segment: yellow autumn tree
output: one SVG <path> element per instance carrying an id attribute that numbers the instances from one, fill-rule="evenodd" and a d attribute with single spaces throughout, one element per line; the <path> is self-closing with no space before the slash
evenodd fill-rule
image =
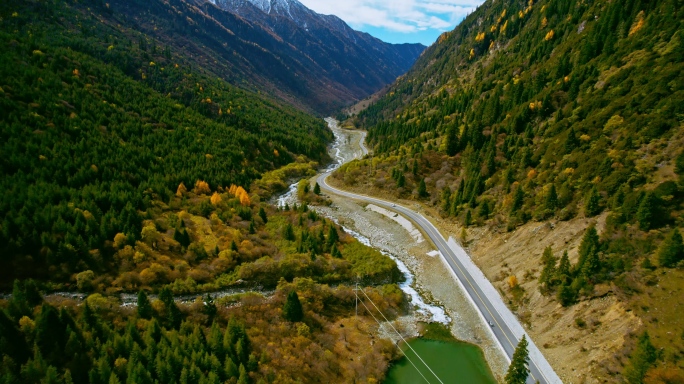
<path id="1" fill-rule="evenodd" d="M 232 184 L 229 189 L 229 193 L 234 196 L 235 196 L 237 188 L 237 186 L 233 184 Z"/>
<path id="2" fill-rule="evenodd" d="M 240 202 L 243 206 L 247 206 L 251 205 L 251 201 L 248 194 L 247 193 L 244 188 L 240 186 L 236 188 L 234 195 L 236 197 L 240 200 Z"/>
<path id="3" fill-rule="evenodd" d="M 211 190 L 207 182 L 206 182 L 202 180 L 197 180 L 195 184 L 194 191 L 197 194 L 207 194 L 211 193 Z"/>
<path id="4" fill-rule="evenodd" d="M 215 191 L 210 200 L 212 204 L 212 205 L 217 206 L 222 200 L 222 199 L 219 193 Z"/>
<path id="5" fill-rule="evenodd" d="M 514 275 L 512 275 L 508 277 L 507 282 L 510 288 L 512 289 L 517 287 L 519 283 L 518 282 L 517 277 Z"/>
<path id="6" fill-rule="evenodd" d="M 240 201 L 241 205 L 246 206 L 250 206 L 251 204 L 251 200 L 247 193 L 245 193 L 240 196 Z"/>
<path id="7" fill-rule="evenodd" d="M 183 182 L 181 182 L 178 187 L 176 192 L 176 196 L 178 197 L 182 197 L 183 196 L 187 193 L 187 189 Z"/>

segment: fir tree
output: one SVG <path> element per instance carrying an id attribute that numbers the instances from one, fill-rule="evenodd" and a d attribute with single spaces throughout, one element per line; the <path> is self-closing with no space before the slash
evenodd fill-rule
<path id="1" fill-rule="evenodd" d="M 294 230 L 292 224 L 288 222 L 284 228 L 283 231 L 283 238 L 289 241 L 294 241 L 295 239 L 295 235 Z"/>
<path id="2" fill-rule="evenodd" d="M 561 283 L 565 283 L 565 284 L 569 283 L 571 272 L 571 267 L 567 251 L 564 251 L 559 263 L 558 268 L 556 271 L 556 279 Z"/>
<path id="3" fill-rule="evenodd" d="M 528 343 L 524 334 L 523 337 L 518 344 L 513 356 L 505 378 L 505 384 L 525 384 L 529 375 L 528 360 Z"/>
<path id="4" fill-rule="evenodd" d="M 420 183 L 419 181 L 418 192 L 418 196 L 421 198 L 425 198 L 429 197 L 429 195 L 427 189 L 426 184 L 424 179 L 421 179 Z"/>
<path id="5" fill-rule="evenodd" d="M 303 310 L 296 291 L 292 290 L 288 295 L 285 303 L 283 309 L 283 316 L 287 321 L 294 322 L 300 322 L 303 318 Z"/>
<path id="6" fill-rule="evenodd" d="M 684 260 L 684 247 L 682 237 L 677 228 L 675 228 L 670 233 L 662 242 L 658 250 L 657 255 L 660 266 L 667 267 L 671 267 L 678 263 L 679 261 Z"/>
<path id="7" fill-rule="evenodd" d="M 576 136 L 575 132 L 573 128 L 572 127 L 568 133 L 567 138 L 565 142 L 565 150 L 566 154 L 570 154 L 573 150 L 579 146 L 579 142 Z"/>
<path id="8" fill-rule="evenodd" d="M 637 212 L 636 217 L 640 228 L 645 231 L 648 231 L 653 228 L 654 224 L 654 217 L 656 205 L 656 201 L 654 196 L 652 192 L 647 192 L 642 199 Z"/>
<path id="9" fill-rule="evenodd" d="M 556 263 L 557 261 L 550 246 L 543 251 L 542 260 L 543 268 L 539 278 L 539 282 L 542 292 L 547 292 L 551 289 L 554 284 L 556 273 Z"/>
<path id="10" fill-rule="evenodd" d="M 648 333 L 644 332 L 640 337 L 635 349 L 632 353 L 628 362 L 624 369 L 623 374 L 628 384 L 641 384 L 648 370 L 657 359 L 657 352 L 651 342 Z"/>
<path id="11" fill-rule="evenodd" d="M 450 125 L 447 129 L 446 134 L 444 139 L 446 143 L 445 151 L 448 156 L 455 156 L 458 151 L 459 145 L 459 141 L 458 134 L 454 125 Z"/>
<path id="12" fill-rule="evenodd" d="M 472 215 L 470 210 L 467 210 L 466 213 L 464 222 L 464 226 L 467 227 L 471 225 L 472 221 Z"/>
<path id="13" fill-rule="evenodd" d="M 330 247 L 336 244 L 339 240 L 339 236 L 337 231 L 335 227 L 331 224 L 329 227 L 327 239 L 327 246 Z"/>
<path id="14" fill-rule="evenodd" d="M 440 205 L 442 212 L 446 212 L 448 214 L 450 209 L 451 203 L 451 191 L 449 187 L 445 186 L 442 190 L 440 197 L 441 204 Z"/>
<path id="15" fill-rule="evenodd" d="M 316 195 L 320 195 L 321 194 L 321 190 L 320 186 L 316 181 L 313 191 Z"/>
<path id="16" fill-rule="evenodd" d="M 142 290 L 140 290 L 138 295 L 137 306 L 137 313 L 139 318 L 147 319 L 151 319 L 154 313 L 152 306 L 146 293 Z"/>
<path id="17" fill-rule="evenodd" d="M 599 237 L 594 223 L 586 230 L 579 248 L 579 257 L 578 262 L 576 266 L 576 271 L 581 271 L 588 258 L 595 252 L 598 252 L 600 244 Z"/>
<path id="18" fill-rule="evenodd" d="M 556 297 L 559 303 L 564 307 L 570 306 L 574 303 L 575 299 L 575 293 L 570 284 L 562 283 L 558 289 Z"/>
<path id="19" fill-rule="evenodd" d="M 399 173 L 398 178 L 397 176 L 396 182 L 397 188 L 403 188 L 405 185 L 405 177 L 403 173 Z"/>
<path id="20" fill-rule="evenodd" d="M 545 199 L 545 203 L 544 205 L 547 210 L 553 211 L 557 208 L 558 202 L 558 197 L 554 183 L 550 185 L 552 186 L 550 187 Z"/>
<path id="21" fill-rule="evenodd" d="M 244 365 L 242 364 L 240 364 L 239 369 L 239 377 L 237 383 L 238 384 L 248 384 L 249 382 L 249 377 L 246 370 Z"/>
<path id="22" fill-rule="evenodd" d="M 511 207 L 511 213 L 515 213 L 516 212 L 522 207 L 524 200 L 524 193 L 522 185 L 518 185 L 514 193 L 512 206 Z"/>
<path id="23" fill-rule="evenodd" d="M 266 212 L 263 207 L 260 207 L 258 214 L 264 224 L 268 223 L 268 220 Z"/>
<path id="24" fill-rule="evenodd" d="M 601 212 L 600 201 L 600 195 L 596 187 L 593 187 L 588 194 L 585 203 L 585 212 L 586 216 L 590 217 L 594 216 Z"/>

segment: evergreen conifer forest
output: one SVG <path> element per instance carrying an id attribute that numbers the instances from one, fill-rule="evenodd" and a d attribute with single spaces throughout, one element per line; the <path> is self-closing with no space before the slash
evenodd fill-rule
<path id="1" fill-rule="evenodd" d="M 0 3 L 0 184 L 5 192 L 0 200 L 0 286 L 10 294 L 0 298 L 0 383 L 230 383 L 380 380 L 397 351 L 390 341 L 373 340 L 369 319 L 354 319 L 354 281 L 363 284 L 373 299 L 392 318 L 406 311 L 403 294 L 396 284 L 403 278 L 394 261 L 357 241 L 338 226 L 303 205 L 282 210 L 264 202 L 273 194 L 285 190 L 290 179 L 310 175 L 328 158 L 326 146 L 333 136 L 322 120 L 274 100 L 265 94 L 238 88 L 208 70 L 198 58 L 163 39 L 141 33 L 127 16 L 111 12 L 106 2 L 38 1 Z M 297 297 L 297 312 L 283 311 L 288 295 Z M 137 300 L 122 306 L 121 294 L 137 295 Z M 53 292 L 81 292 L 83 296 L 58 295 Z"/>
<path id="2" fill-rule="evenodd" d="M 214 60 L 230 53 L 228 42 L 257 54 L 266 50 L 196 16 L 207 3 L 172 0 L 167 2 L 80 0 L 0 1 L 0 292 L 0 383 L 221 383 L 380 382 L 399 351 L 391 341 L 377 336 L 375 320 L 354 314 L 357 282 L 390 321 L 411 312 L 399 284 L 403 278 L 394 260 L 354 239 L 345 229 L 308 206 L 330 204 L 323 184 L 298 183 L 299 205 L 276 207 L 266 202 L 294 181 L 310 177 L 330 160 L 326 147 L 334 137 L 322 120 L 299 109 L 317 100 L 302 87 L 296 73 L 283 73 L 280 80 L 294 91 L 270 92 L 256 73 L 267 65 Z M 426 50 L 411 70 L 377 96 L 367 109 L 347 118 L 346 125 L 366 129 L 370 156 L 345 164 L 331 177 L 342 187 L 424 207 L 460 233 L 464 246 L 480 232 L 504 236 L 536 223 L 541 228 L 583 220 L 574 249 L 541 245 L 529 269 L 501 277 L 502 292 L 514 312 L 530 296 L 529 281 L 555 314 L 587 339 L 612 324 L 573 315 L 592 302 L 612 298 L 625 308 L 621 316 L 637 318 L 639 326 L 619 335 L 620 346 L 585 370 L 606 383 L 684 383 L 684 241 L 684 3 L 680 0 L 488 0 Z M 522 341 L 506 382 L 524 382 L 527 340 Z M 212 30 L 227 40 L 217 57 L 212 50 Z M 559 345 L 537 345 L 546 355 Z M 529 328 L 534 313 L 519 320 Z"/>
<path id="3" fill-rule="evenodd" d="M 492 235 L 512 233 L 528 224 L 564 222 L 582 218 L 601 225 L 600 235 L 595 226 L 587 228 L 576 259 L 571 261 L 565 251 L 547 249 L 537 263 L 530 263 L 529 276 L 537 276 L 539 290 L 573 312 L 573 306 L 593 300 L 599 286 L 639 313 L 645 330 L 660 332 L 660 345 L 665 351 L 657 359 L 643 359 L 630 382 L 641 382 L 651 366 L 649 381 L 673 376 L 681 380 L 684 325 L 675 320 L 664 322 L 662 316 L 648 311 L 654 307 L 681 308 L 684 249 L 681 245 L 684 205 L 684 72 L 684 5 L 676 0 L 579 1 L 542 0 L 536 1 L 487 1 L 454 30 L 443 34 L 422 56 L 407 74 L 397 80 L 378 101 L 348 120 L 347 124 L 366 129 L 373 156 L 344 165 L 335 175 L 341 186 L 385 196 L 422 202 L 438 211 L 442 218 L 460 223 L 464 239 L 468 227 L 486 228 Z M 619 380 L 624 362 L 620 357 L 628 349 L 614 354 L 617 368 L 610 368 L 607 377 Z M 523 301 L 522 291 L 511 289 L 512 300 Z M 670 287 L 669 293 L 655 294 L 659 283 Z"/>

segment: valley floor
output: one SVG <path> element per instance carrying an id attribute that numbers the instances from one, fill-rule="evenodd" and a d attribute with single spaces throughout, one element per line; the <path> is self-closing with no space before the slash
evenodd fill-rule
<path id="1" fill-rule="evenodd" d="M 566 222 L 547 223 L 531 222 L 511 232 L 497 231 L 483 227 L 467 229 L 466 249 L 474 261 L 501 294 L 562 380 L 567 383 L 597 383 L 609 379 L 607 366 L 622 349 L 627 336 L 641 326 L 641 320 L 613 295 L 610 286 L 597 287 L 596 296 L 569 308 L 564 308 L 552 297 L 544 296 L 539 292 L 537 280 L 541 256 L 545 247 L 550 246 L 557 255 L 568 249 L 571 261 L 576 262 L 577 250 L 585 230 L 593 220 L 577 218 Z M 454 292 L 460 291 L 438 258 L 422 261 L 421 270 L 416 271 L 417 280 L 448 308 L 449 313 L 462 311 L 461 316 L 471 310 L 475 314 L 469 327 L 476 327 L 480 321 L 472 306 L 452 297 Z M 443 219 L 436 210 L 411 200 L 397 202 L 421 213 L 432 221 L 445 237 L 461 238 L 462 226 L 448 219 Z M 489 362 L 500 378 L 505 373 L 506 363 L 501 364 L 494 355 L 501 352 L 491 350 L 480 340 L 473 340 L 482 346 Z M 329 177 L 328 182 L 335 187 L 381 198 L 383 194 L 382 190 L 341 185 L 337 179 Z M 508 277 L 515 275 L 523 292 L 522 297 L 513 295 L 507 283 Z M 456 329 L 462 326 L 457 319 L 454 323 L 454 334 L 465 340 L 471 340 Z M 598 217 L 597 230 L 601 231 L 605 222 L 605 215 Z M 429 259 L 422 250 L 414 253 L 416 258 Z M 398 224 L 387 221 L 389 226 Z M 409 238 L 404 229 L 404 238 Z"/>
<path id="2" fill-rule="evenodd" d="M 415 277 L 414 286 L 428 302 L 442 306 L 451 320 L 451 332 L 458 339 L 478 345 L 483 351 L 487 362 L 498 381 L 502 381 L 508 366 L 508 362 L 503 353 L 477 312 L 437 255 L 427 255 L 435 250 L 428 241 L 420 242 L 419 238 L 412 236 L 406 227 L 365 204 L 358 203 L 345 198 L 332 195 L 326 197 L 332 201 L 331 207 L 316 207 L 318 211 L 329 217 L 337 219 L 341 225 L 356 231 L 369 238 L 373 247 L 396 256 L 407 265 Z M 343 159 L 353 156 L 353 153 L 360 151 L 359 144 L 360 132 L 341 130 L 342 134 L 348 135 L 350 139 L 344 141 L 349 144 L 342 147 L 339 156 Z M 402 323 L 405 328 L 406 336 L 417 336 L 416 321 L 428 320 L 415 311 L 410 318 L 403 319 Z M 329 178 L 329 182 L 334 180 Z"/>

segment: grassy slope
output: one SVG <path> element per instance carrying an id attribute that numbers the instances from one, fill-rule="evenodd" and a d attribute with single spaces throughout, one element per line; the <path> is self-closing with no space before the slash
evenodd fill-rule
<path id="1" fill-rule="evenodd" d="M 482 265 L 492 269 L 490 278 L 500 282 L 503 292 L 520 305 L 533 300 L 548 309 L 534 308 L 538 315 L 593 317 L 610 310 L 604 308 L 582 315 L 585 304 L 593 305 L 593 295 L 604 295 L 606 284 L 620 311 L 632 310 L 648 332 L 681 334 L 681 323 L 657 321 L 635 308 L 642 292 L 652 292 L 645 283 L 651 271 L 639 265 L 646 259 L 657 264 L 657 250 L 663 238 L 682 223 L 682 189 L 675 166 L 684 139 L 682 65 L 681 3 L 671 1 L 639 2 L 579 2 L 542 1 L 528 2 L 486 2 L 453 31 L 445 34 L 421 58 L 412 71 L 397 81 L 385 96 L 354 119 L 357 125 L 368 128 L 375 155 L 371 171 L 369 159 L 344 166 L 335 176 L 349 187 L 426 203 L 434 214 L 445 218 L 444 227 L 459 235 L 464 223 L 484 227 L 476 229 L 475 253 L 483 254 Z M 540 296 L 536 281 L 541 270 L 541 250 L 552 243 L 557 258 L 565 250 L 570 251 L 573 264 L 584 229 L 595 215 L 608 211 L 606 225 L 600 227 L 601 241 L 597 250 L 600 267 L 590 272 L 575 271 L 580 305 L 556 309 L 554 296 Z M 569 220 L 580 231 L 557 244 L 549 238 L 511 262 L 519 269 L 512 271 L 506 260 L 477 251 L 490 241 L 518 237 L 527 245 L 538 237 L 530 231 L 540 223 Z M 591 358 L 601 365 L 589 375 L 617 379 L 634 344 L 628 336 L 624 349 L 618 346 Z M 655 337 L 653 343 L 670 351 L 662 355 L 658 367 L 680 366 L 680 348 Z M 578 340 L 564 340 L 562 329 L 544 331 L 550 339 L 563 340 L 568 348 L 579 348 Z M 664 281 L 681 281 L 677 271 L 659 267 L 654 274 Z M 528 291 L 522 295 L 504 281 L 514 273 Z M 428 197 L 417 196 L 421 179 L 426 181 Z M 579 363 L 576 368 L 587 374 L 593 367 Z M 601 340 L 589 334 L 577 336 L 582 340 Z M 543 325 L 532 316 L 532 326 Z"/>

